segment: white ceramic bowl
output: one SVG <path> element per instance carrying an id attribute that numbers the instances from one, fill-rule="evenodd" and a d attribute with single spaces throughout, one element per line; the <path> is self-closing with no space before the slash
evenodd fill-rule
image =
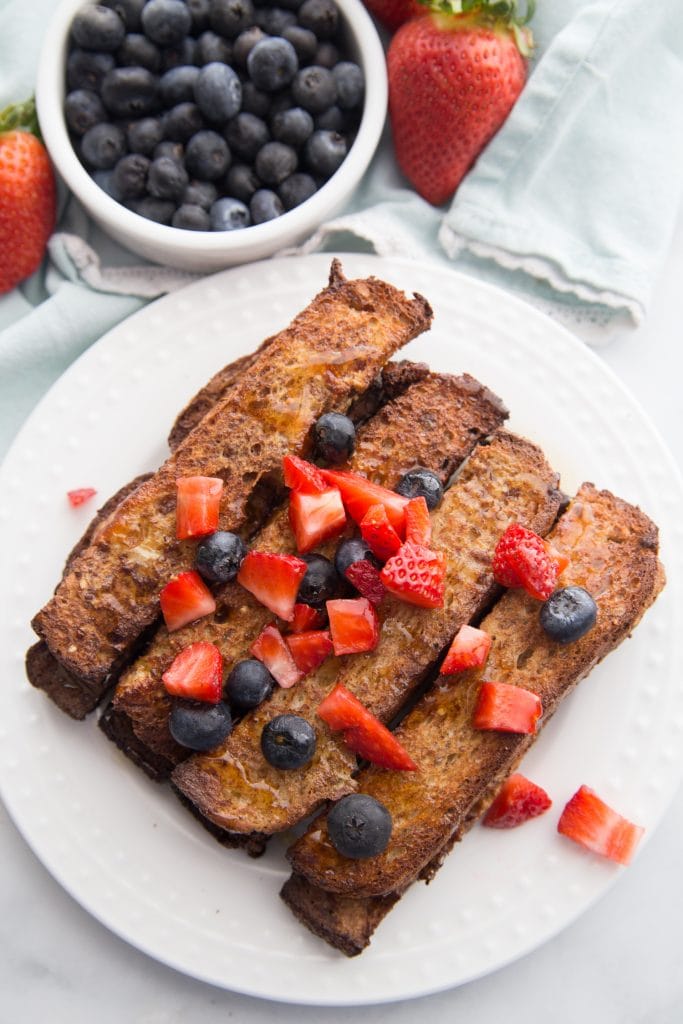
<path id="1" fill-rule="evenodd" d="M 40 59 L 36 89 L 36 101 L 43 138 L 58 172 L 92 217 L 113 238 L 135 252 L 153 261 L 193 271 L 206 272 L 266 257 L 305 238 L 319 225 L 338 211 L 359 183 L 378 145 L 386 114 L 387 86 L 385 59 L 376 29 L 360 0 L 336 0 L 346 26 L 350 53 L 364 70 L 366 91 L 362 120 L 354 143 L 340 168 L 310 199 L 275 220 L 231 232 L 193 232 L 158 224 L 132 212 L 114 200 L 97 185 L 80 162 L 70 142 L 63 111 L 65 88 L 65 64 L 70 23 L 76 11 L 83 6 L 83 0 L 63 0 L 46 31 Z"/>

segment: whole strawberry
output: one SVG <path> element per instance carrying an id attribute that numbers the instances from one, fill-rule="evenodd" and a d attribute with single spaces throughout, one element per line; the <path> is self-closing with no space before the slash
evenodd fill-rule
<path id="1" fill-rule="evenodd" d="M 389 28 L 394 30 L 411 18 L 424 14 L 426 9 L 419 0 L 365 0 L 365 5 L 373 15 Z"/>
<path id="2" fill-rule="evenodd" d="M 520 17 L 517 0 L 433 0 L 437 9 L 403 25 L 392 39 L 388 52 L 389 105 L 396 157 L 401 169 L 420 195 L 433 204 L 441 204 L 452 195 L 482 149 L 503 124 L 526 81 L 526 60 L 531 44 L 531 33 L 523 26 L 533 13 L 533 3 L 527 3 L 525 17 Z"/>
<path id="3" fill-rule="evenodd" d="M 0 293 L 5 293 L 34 272 L 39 266 L 55 222 L 56 196 L 55 179 L 47 152 L 37 136 L 37 123 L 33 101 L 9 108 L 0 113 Z"/>

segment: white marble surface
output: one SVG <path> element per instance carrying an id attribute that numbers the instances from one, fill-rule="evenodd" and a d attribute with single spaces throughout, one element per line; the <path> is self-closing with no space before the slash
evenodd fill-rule
<path id="1" fill-rule="evenodd" d="M 209 1024 L 232 1021 L 248 1024 L 305 1024 L 322 1020 L 337 1024 L 362 1018 L 368 1024 L 390 1019 L 397 1024 L 411 1024 L 418 1016 L 434 1024 L 456 1020 L 528 1024 L 551 1016 L 554 1024 L 680 1024 L 683 1020 L 683 913 L 683 791 L 679 790 L 670 810 L 638 858 L 600 902 L 555 939 L 513 965 L 463 987 L 423 999 L 364 1010 L 303 1008 L 264 1002 L 219 990 L 180 975 L 125 944 L 92 919 L 56 884 L 22 840 L 0 804 L 0 828 L 0 1024 L 20 1024 L 48 1019 L 55 1024 L 111 1024 Z M 683 376 L 683 219 L 681 215 L 668 261 L 663 270 L 648 322 L 639 330 L 617 339 L 599 354 L 634 392 L 655 421 L 681 466 L 683 462 L 683 427 L 679 386 Z"/>

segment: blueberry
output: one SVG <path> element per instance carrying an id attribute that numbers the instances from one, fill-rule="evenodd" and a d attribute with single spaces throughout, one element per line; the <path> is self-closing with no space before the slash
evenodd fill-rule
<path id="1" fill-rule="evenodd" d="M 317 48 L 312 63 L 323 67 L 331 71 L 340 59 L 340 53 L 336 46 L 330 42 L 322 42 Z"/>
<path id="2" fill-rule="evenodd" d="M 118 66 L 139 66 L 144 67 L 153 72 L 159 72 L 162 62 L 162 56 L 159 48 L 143 34 L 129 33 L 125 37 L 121 46 L 117 52 L 116 57 Z"/>
<path id="3" fill-rule="evenodd" d="M 336 103 L 326 110 L 315 116 L 315 128 L 340 133 L 344 131 L 347 126 L 347 116 Z"/>
<path id="4" fill-rule="evenodd" d="M 274 678 L 265 666 L 259 661 L 255 659 L 248 659 L 236 663 L 227 678 L 225 692 L 231 707 L 241 710 L 248 710 L 256 707 L 269 697 L 275 685 Z"/>
<path id="5" fill-rule="evenodd" d="M 292 92 L 296 105 L 300 106 L 314 114 L 319 113 L 327 109 L 335 103 L 337 98 L 337 90 L 333 75 L 329 69 L 316 65 L 311 65 L 298 72 L 292 83 Z"/>
<path id="6" fill-rule="evenodd" d="M 294 107 L 277 113 L 272 117 L 271 124 L 272 131 L 275 139 L 295 148 L 300 147 L 313 132 L 314 125 L 312 115 L 300 107 Z"/>
<path id="7" fill-rule="evenodd" d="M 332 562 L 323 556 L 315 554 L 301 556 L 307 564 L 307 570 L 301 582 L 297 596 L 297 601 L 318 608 L 322 607 L 326 601 L 334 598 L 338 593 L 340 585 L 339 575 Z"/>
<path id="8" fill-rule="evenodd" d="M 126 134 L 128 147 L 131 152 L 138 153 L 148 156 L 152 155 L 156 146 L 163 140 L 163 125 L 159 118 L 148 117 L 132 122 L 127 125 Z"/>
<path id="9" fill-rule="evenodd" d="M 218 194 L 216 186 L 212 183 L 208 181 L 190 181 L 182 197 L 182 203 L 186 205 L 198 206 L 203 210 L 208 211 L 217 198 Z"/>
<path id="10" fill-rule="evenodd" d="M 65 115 L 68 126 L 71 131 L 80 136 L 96 124 L 106 120 L 107 115 L 99 96 L 91 90 L 77 89 L 67 94 L 65 101 Z"/>
<path id="11" fill-rule="evenodd" d="M 378 562 L 367 544 L 360 538 L 351 538 L 341 542 L 335 554 L 335 568 L 340 576 L 345 577 L 346 570 L 353 564 L 359 561 L 364 560 L 370 561 L 373 565 L 377 566 Z"/>
<path id="12" fill-rule="evenodd" d="M 128 204 L 133 211 L 149 220 L 162 224 L 170 225 L 176 208 L 175 204 L 170 201 L 161 199 L 151 196 L 147 196 L 140 200 L 134 200 Z"/>
<path id="13" fill-rule="evenodd" d="M 108 110 L 117 117 L 126 118 L 130 117 L 137 118 L 154 112 L 159 107 L 159 79 L 144 67 L 123 67 L 113 69 L 105 75 L 100 89 L 103 101 Z"/>
<path id="14" fill-rule="evenodd" d="M 275 219 L 284 213 L 284 207 L 278 195 L 270 189 L 260 189 L 255 192 L 250 201 L 249 205 L 252 222 L 254 224 L 260 224 Z"/>
<path id="15" fill-rule="evenodd" d="M 416 467 L 403 475 L 395 489 L 399 494 L 410 499 L 420 496 L 424 496 L 429 510 L 434 510 L 440 502 L 443 496 L 443 486 L 439 477 L 431 470 L 421 467 Z"/>
<path id="16" fill-rule="evenodd" d="M 148 175 L 148 191 L 151 197 L 168 200 L 179 200 L 183 194 L 189 180 L 186 170 L 182 165 L 169 157 L 159 157 L 154 159 L 150 165 Z"/>
<path id="17" fill-rule="evenodd" d="M 256 25 L 241 32 L 234 42 L 233 47 L 233 64 L 241 68 L 246 68 L 246 64 L 249 53 L 258 42 L 265 38 L 263 30 Z"/>
<path id="18" fill-rule="evenodd" d="M 231 156 L 227 143 L 217 132 L 210 130 L 200 130 L 190 138 L 186 146 L 185 165 L 189 173 L 194 177 L 204 181 L 216 181 L 224 176 L 230 164 Z"/>
<path id="19" fill-rule="evenodd" d="M 279 142 L 269 142 L 261 148 L 256 157 L 255 164 L 255 169 L 258 176 L 263 183 L 269 185 L 277 185 L 286 179 L 297 169 L 298 159 L 295 150 Z"/>
<path id="20" fill-rule="evenodd" d="M 210 20 L 211 26 L 215 32 L 232 40 L 254 23 L 254 7 L 251 0 L 211 0 L 210 13 Z"/>
<path id="21" fill-rule="evenodd" d="M 199 72 L 199 68 L 193 65 L 181 65 L 165 72 L 160 78 L 159 87 L 162 103 L 168 108 L 182 102 L 194 101 L 194 88 Z"/>
<path id="22" fill-rule="evenodd" d="M 178 207 L 173 215 L 171 223 L 173 227 L 186 230 L 205 231 L 210 230 L 210 218 L 206 210 L 199 206 L 185 203 Z"/>
<path id="23" fill-rule="evenodd" d="M 205 122 L 199 107 L 193 102 L 182 102 L 171 108 L 162 118 L 162 122 L 165 138 L 171 141 L 184 143 L 202 129 Z"/>
<path id="24" fill-rule="evenodd" d="M 285 30 L 289 27 L 295 26 L 297 22 L 297 16 L 293 12 L 277 7 L 258 7 L 255 12 L 255 20 L 257 25 L 267 34 L 271 36 L 283 36 Z"/>
<path id="25" fill-rule="evenodd" d="M 192 21 L 191 15 L 186 4 L 180 0 L 148 0 L 143 9 L 141 16 L 142 26 L 145 33 L 152 41 L 163 47 L 174 45 L 185 37 L 190 30 Z"/>
<path id="26" fill-rule="evenodd" d="M 235 164 L 229 170 L 224 181 L 224 189 L 227 195 L 235 198 L 248 204 L 252 196 L 259 188 L 260 182 L 252 167 L 244 164 Z"/>
<path id="27" fill-rule="evenodd" d="M 244 160 L 252 161 L 260 150 L 270 138 L 268 128 L 264 121 L 252 114 L 245 112 L 241 112 L 229 122 L 225 130 L 224 134 L 232 152 Z"/>
<path id="28" fill-rule="evenodd" d="M 298 25 L 292 25 L 284 29 L 282 34 L 284 38 L 292 44 L 296 52 L 300 66 L 309 63 L 313 60 L 318 44 L 317 39 L 313 32 Z"/>
<path id="29" fill-rule="evenodd" d="M 337 6 L 332 0 L 305 0 L 298 11 L 298 20 L 300 25 L 313 31 L 319 40 L 326 40 L 332 38 L 337 30 L 339 18 Z"/>
<path id="30" fill-rule="evenodd" d="M 122 157 L 113 169 L 112 178 L 113 186 L 122 199 L 142 198 L 146 191 L 146 183 L 150 162 L 148 158 L 140 154 L 134 153 Z"/>
<path id="31" fill-rule="evenodd" d="M 195 85 L 195 96 L 197 104 L 204 115 L 210 122 L 221 124 L 226 122 L 237 114 L 240 109 L 242 96 L 242 88 L 239 78 L 234 70 L 226 65 L 218 62 L 213 62 L 202 66 Z"/>
<path id="32" fill-rule="evenodd" d="M 94 53 L 80 49 L 73 49 L 67 59 L 67 85 L 70 90 L 81 89 L 88 89 L 99 92 L 105 75 L 115 67 L 115 57 L 110 53 Z"/>
<path id="33" fill-rule="evenodd" d="M 196 63 L 201 66 L 214 62 L 230 64 L 232 60 L 232 47 L 230 43 L 212 31 L 204 31 L 197 41 Z"/>
<path id="34" fill-rule="evenodd" d="M 105 170 L 112 168 L 126 152 L 126 144 L 124 132 L 119 126 L 104 121 L 95 125 L 84 134 L 81 143 L 81 151 L 84 161 L 92 168 Z"/>
<path id="35" fill-rule="evenodd" d="M 172 46 L 164 48 L 162 55 L 162 66 L 165 71 L 174 69 L 183 66 L 193 66 L 197 64 L 198 45 L 196 40 L 190 37 L 186 37 Z"/>
<path id="36" fill-rule="evenodd" d="M 165 140 L 156 145 L 153 154 L 155 160 L 161 157 L 167 157 L 180 164 L 184 164 L 184 147 L 182 143 Z"/>
<path id="37" fill-rule="evenodd" d="M 361 105 L 364 94 L 364 77 L 361 68 L 355 63 L 344 61 L 331 68 L 337 89 L 337 104 L 344 110 L 351 110 Z"/>
<path id="38" fill-rule="evenodd" d="M 207 581 L 225 583 L 234 579 L 247 552 L 245 544 L 237 534 L 226 531 L 217 531 L 207 537 L 198 544 L 195 557 L 195 568 Z"/>
<path id="39" fill-rule="evenodd" d="M 250 81 L 243 82 L 243 89 L 242 110 L 262 118 L 267 115 L 271 107 L 271 98 L 268 94 L 257 89 L 255 85 Z"/>
<path id="40" fill-rule="evenodd" d="M 146 0 L 101 0 L 102 6 L 109 8 L 118 14 L 128 32 L 136 32 L 140 30 L 141 26 L 141 14 Z"/>
<path id="41" fill-rule="evenodd" d="M 316 745 L 316 732 L 307 720 L 298 716 L 285 714 L 274 718 L 263 729 L 261 739 L 261 747 L 264 757 L 272 766 L 282 770 L 290 770 L 297 769 L 309 763 L 314 754 Z"/>
<path id="42" fill-rule="evenodd" d="M 548 600 L 543 603 L 540 613 L 540 624 L 550 638 L 562 644 L 566 644 L 576 641 L 591 629 L 595 625 L 597 614 L 597 606 L 595 600 L 584 588 L 577 586 L 570 586 L 555 591 Z"/>
<path id="43" fill-rule="evenodd" d="M 342 856 L 353 859 L 363 859 L 379 855 L 386 849 L 391 836 L 393 823 L 391 815 L 385 806 L 374 798 L 365 794 L 356 793 L 344 797 L 333 806 L 328 815 L 327 823 L 329 839 L 334 847 Z"/>
<path id="44" fill-rule="evenodd" d="M 298 172 L 292 175 L 281 183 L 278 188 L 278 193 L 283 203 L 285 210 L 289 211 L 302 203 L 312 196 L 318 190 L 314 180 L 310 175 Z"/>
<path id="45" fill-rule="evenodd" d="M 267 92 L 274 92 L 287 86 L 294 78 L 298 71 L 298 59 L 294 47 L 286 39 L 275 37 L 262 40 L 256 44 L 250 52 L 247 59 L 247 70 L 252 81 L 257 88 Z"/>
<path id="46" fill-rule="evenodd" d="M 224 197 L 217 200 L 210 209 L 211 228 L 215 231 L 230 231 L 247 227 L 250 223 L 250 215 L 247 206 L 238 199 L 230 197 Z"/>
<path id="47" fill-rule="evenodd" d="M 316 456 L 330 463 L 337 464 L 344 462 L 352 455 L 355 447 L 355 427 L 352 421 L 345 415 L 334 412 L 324 414 L 318 418 L 313 427 L 313 437 Z"/>
<path id="48" fill-rule="evenodd" d="M 306 143 L 305 154 L 307 163 L 313 173 L 325 179 L 329 178 L 338 168 L 346 157 L 347 147 L 346 139 L 338 133 L 325 130 L 316 130 Z"/>
<path id="49" fill-rule="evenodd" d="M 208 704 L 194 704 L 174 702 L 169 719 L 169 729 L 172 737 L 180 745 L 196 751 L 205 751 L 217 746 L 229 735 L 232 729 L 232 720 L 228 706 L 224 701 L 214 705 Z"/>
<path id="50" fill-rule="evenodd" d="M 103 52 L 112 52 L 117 50 L 123 41 L 125 34 L 125 26 L 122 20 L 116 12 L 102 5 L 98 4 L 84 7 L 76 13 L 71 24 L 71 37 L 77 46 L 87 50 Z"/>

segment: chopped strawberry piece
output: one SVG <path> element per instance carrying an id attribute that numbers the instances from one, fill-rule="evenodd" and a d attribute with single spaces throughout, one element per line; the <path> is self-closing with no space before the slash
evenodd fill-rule
<path id="1" fill-rule="evenodd" d="M 215 611 L 216 604 L 213 596 L 199 574 L 195 570 L 178 574 L 162 590 L 160 596 L 161 609 L 168 631 L 174 631 L 198 619 Z"/>
<path id="2" fill-rule="evenodd" d="M 425 547 L 406 542 L 395 556 L 388 561 L 380 573 L 380 578 L 388 591 L 407 602 L 423 607 L 431 608 L 442 607 L 444 602 L 446 562 L 444 556 Z"/>
<path id="3" fill-rule="evenodd" d="M 298 669 L 305 675 L 317 668 L 333 651 L 333 646 L 329 630 L 316 630 L 297 633 L 286 637 L 286 641 Z"/>
<path id="4" fill-rule="evenodd" d="M 440 669 L 440 674 L 449 674 L 476 667 L 480 667 L 486 662 L 491 646 L 492 641 L 490 635 L 484 631 L 464 624 L 455 637 Z"/>
<path id="5" fill-rule="evenodd" d="M 162 681 L 168 693 L 174 696 L 217 704 L 221 700 L 223 687 L 223 660 L 220 650 L 213 644 L 206 642 L 196 642 L 183 649 L 175 658 L 169 667 L 162 675 Z"/>
<path id="6" fill-rule="evenodd" d="M 292 621 L 294 614 L 294 608 L 300 583 L 307 570 L 307 564 L 302 560 L 294 556 L 254 551 L 250 551 L 244 558 L 237 576 L 238 582 L 262 604 L 275 614 L 286 621 Z"/>
<path id="7" fill-rule="evenodd" d="M 94 488 L 88 487 L 71 490 L 67 491 L 67 498 L 72 507 L 77 507 L 89 500 L 98 493 Z"/>
<path id="8" fill-rule="evenodd" d="M 281 687 L 290 688 L 303 678 L 303 674 L 296 665 L 291 652 L 280 631 L 273 623 L 264 628 L 250 648 L 250 653 L 265 665 Z"/>
<path id="9" fill-rule="evenodd" d="M 204 536 L 214 532 L 218 529 L 220 500 L 223 489 L 223 480 L 218 478 L 199 476 L 177 478 L 176 536 L 178 540 Z"/>
<path id="10" fill-rule="evenodd" d="M 293 455 L 286 455 L 283 460 L 283 472 L 285 485 L 290 488 L 305 493 L 322 493 L 328 486 L 319 469 L 313 464 Z"/>
<path id="11" fill-rule="evenodd" d="M 380 503 L 370 506 L 360 522 L 361 536 L 373 553 L 381 562 L 385 562 L 397 552 L 401 546 L 402 541 L 398 534 L 389 521 L 385 506 Z"/>
<path id="12" fill-rule="evenodd" d="M 507 778 L 484 816 L 482 824 L 489 827 L 503 829 L 515 827 L 542 814 L 550 808 L 552 802 L 545 790 L 519 773 L 515 773 Z"/>
<path id="13" fill-rule="evenodd" d="M 292 491 L 290 495 L 289 508 L 289 521 L 296 540 L 297 549 L 302 553 L 308 552 L 324 541 L 340 534 L 346 527 L 347 519 L 340 492 L 335 488 L 327 488 L 320 493 L 305 493 L 301 491 Z"/>
<path id="14" fill-rule="evenodd" d="M 360 475 L 346 471 L 322 469 L 321 474 L 330 485 L 335 486 L 340 490 L 347 512 L 356 523 L 360 524 L 365 514 L 372 505 L 381 504 L 385 507 L 388 519 L 400 537 L 404 537 L 405 521 L 405 509 L 408 499 L 379 485 L 373 483 Z"/>
<path id="15" fill-rule="evenodd" d="M 491 681 L 482 683 L 474 716 L 473 726 L 478 729 L 503 731 L 516 733 L 531 734 L 536 732 L 536 724 L 542 713 L 542 706 L 540 698 L 532 692 L 521 687 L 503 683 Z"/>
<path id="16" fill-rule="evenodd" d="M 542 601 L 547 600 L 555 588 L 559 574 L 558 564 L 549 554 L 545 542 L 538 535 L 515 522 L 507 528 L 496 545 L 493 558 L 493 570 L 495 579 L 502 585 L 511 588 L 522 588 L 533 597 Z"/>
<path id="17" fill-rule="evenodd" d="M 334 688 L 318 707 L 317 714 L 333 731 L 342 731 L 344 740 L 351 750 L 372 763 L 389 769 L 414 771 L 419 769 L 407 752 L 394 736 L 352 693 L 341 684 L 337 684 Z"/>
<path id="18" fill-rule="evenodd" d="M 410 500 L 405 510 L 406 520 L 406 541 L 418 545 L 428 547 L 431 540 L 432 526 L 428 507 L 425 498 L 421 495 Z"/>
<path id="19" fill-rule="evenodd" d="M 367 559 L 362 559 L 349 566 L 344 574 L 346 579 L 357 589 L 362 596 L 366 598 L 374 605 L 379 605 L 386 595 L 386 589 L 381 580 L 378 569 Z"/>
<path id="20" fill-rule="evenodd" d="M 644 832 L 643 828 L 632 823 L 602 801 L 593 790 L 583 784 L 566 805 L 558 822 L 558 831 L 562 834 L 592 851 L 624 865 L 629 863 Z"/>
<path id="21" fill-rule="evenodd" d="M 335 655 L 352 654 L 373 650 L 379 642 L 380 622 L 373 605 L 364 597 L 354 599 L 329 600 L 326 604 Z"/>
<path id="22" fill-rule="evenodd" d="M 304 603 L 297 603 L 294 607 L 294 614 L 291 623 L 292 632 L 299 633 L 311 630 L 321 629 L 326 624 L 326 617 L 323 612 Z"/>

